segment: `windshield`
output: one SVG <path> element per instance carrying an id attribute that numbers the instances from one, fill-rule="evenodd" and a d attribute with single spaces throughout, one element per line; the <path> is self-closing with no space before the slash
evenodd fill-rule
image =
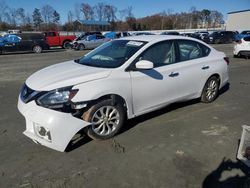
<path id="1" fill-rule="evenodd" d="M 115 40 L 104 44 L 78 60 L 76 62 L 80 64 L 89 66 L 107 68 L 115 68 L 120 66 L 123 64 L 143 46 L 144 46 L 146 42 L 127 40 Z"/>

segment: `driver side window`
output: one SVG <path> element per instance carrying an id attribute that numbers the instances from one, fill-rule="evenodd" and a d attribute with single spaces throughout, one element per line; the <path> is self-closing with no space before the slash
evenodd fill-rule
<path id="1" fill-rule="evenodd" d="M 158 67 L 163 66 L 174 63 L 176 62 L 175 51 L 174 41 L 164 41 L 156 44 L 155 44 L 149 48 L 141 55 L 139 60 L 146 60 L 151 61 L 154 65 L 154 67 Z"/>

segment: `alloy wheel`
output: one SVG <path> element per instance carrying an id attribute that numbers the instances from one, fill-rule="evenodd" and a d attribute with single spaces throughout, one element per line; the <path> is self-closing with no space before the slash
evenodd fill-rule
<path id="1" fill-rule="evenodd" d="M 92 129 L 97 135 L 104 136 L 108 135 L 114 132 L 118 126 L 120 121 L 120 116 L 118 110 L 113 106 L 104 106 L 100 108 L 99 108 L 94 114 L 92 118 Z"/>
<path id="2" fill-rule="evenodd" d="M 216 97 L 218 88 L 218 82 L 217 84 L 216 80 L 211 80 L 208 84 L 206 90 L 206 96 L 209 101 Z"/>

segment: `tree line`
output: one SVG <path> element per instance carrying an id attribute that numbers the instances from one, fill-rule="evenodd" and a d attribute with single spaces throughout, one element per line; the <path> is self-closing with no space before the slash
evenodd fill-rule
<path id="1" fill-rule="evenodd" d="M 207 10 L 209 9 L 198 10 L 194 7 L 192 7 L 186 12 L 175 13 L 172 9 L 168 9 L 159 13 L 141 18 L 136 18 L 133 13 L 133 7 L 129 6 L 120 10 L 113 5 L 101 2 L 96 4 L 93 6 L 87 3 L 75 4 L 74 9 L 67 11 L 67 19 L 64 24 L 61 21 L 61 15 L 51 5 L 45 5 L 39 8 L 34 8 L 33 13 L 26 12 L 24 8 L 10 8 L 5 1 L 0 1 L 0 30 L 19 29 L 28 31 L 37 30 L 56 30 L 75 31 L 80 29 L 75 24 L 75 20 L 91 20 L 108 21 L 111 25 L 106 30 L 133 30 L 137 31 L 144 30 L 161 30 L 180 29 L 197 28 L 220 27 L 223 22 L 223 14 L 215 10 Z M 98 29 L 104 29 L 98 27 L 94 29 Z"/>

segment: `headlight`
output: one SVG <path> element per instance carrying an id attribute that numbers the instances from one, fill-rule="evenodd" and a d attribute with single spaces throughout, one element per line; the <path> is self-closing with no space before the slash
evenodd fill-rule
<path id="1" fill-rule="evenodd" d="M 64 106 L 62 105 L 68 102 L 75 96 L 78 91 L 79 90 L 71 90 L 72 87 L 66 87 L 68 88 L 63 88 L 50 91 L 39 97 L 37 100 L 38 105 L 39 105 L 50 108 L 60 108 Z"/>

